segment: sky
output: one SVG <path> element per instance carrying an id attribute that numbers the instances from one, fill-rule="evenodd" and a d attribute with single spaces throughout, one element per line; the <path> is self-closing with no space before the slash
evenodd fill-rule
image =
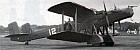
<path id="1" fill-rule="evenodd" d="M 9 23 L 16 21 L 20 27 L 22 25 L 25 23 L 35 24 L 40 25 L 52 25 L 61 24 L 61 17 L 62 15 L 50 12 L 48 10 L 50 7 L 63 2 L 67 2 L 68 1 L 77 3 L 84 6 L 88 8 L 93 8 L 99 10 L 103 10 L 103 0 L 0 0 L 0 25 L 4 25 L 2 26 L 7 27 Z M 115 9 L 114 8 L 114 3 L 117 7 L 118 8 L 125 8 L 129 5 L 135 5 L 139 7 L 133 8 L 134 9 L 134 13 L 135 13 L 132 18 L 134 20 L 132 21 L 131 21 L 130 17 L 129 19 L 126 19 L 120 22 L 122 22 L 126 21 L 135 22 L 140 22 L 140 17 L 139 19 L 140 15 L 139 13 L 140 11 L 140 0 L 104 0 L 104 1 L 106 4 L 107 10 Z M 68 19 L 68 17 L 65 17 L 66 22 Z"/>

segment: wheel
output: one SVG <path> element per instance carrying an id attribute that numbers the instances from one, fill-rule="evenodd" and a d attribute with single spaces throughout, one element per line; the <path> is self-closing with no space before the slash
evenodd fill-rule
<path id="1" fill-rule="evenodd" d="M 113 46 L 114 44 L 114 42 L 109 42 L 104 44 L 107 46 Z"/>
<path id="2" fill-rule="evenodd" d="M 99 44 L 92 44 L 92 46 L 97 47 L 103 46 L 102 45 L 102 43 L 97 43 Z"/>
<path id="3" fill-rule="evenodd" d="M 26 40 L 25 45 L 29 45 L 28 40 L 27 42 Z"/>

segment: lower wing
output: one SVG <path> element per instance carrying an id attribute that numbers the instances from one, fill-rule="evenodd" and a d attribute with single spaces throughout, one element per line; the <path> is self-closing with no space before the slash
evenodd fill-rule
<path id="1" fill-rule="evenodd" d="M 86 42 L 93 36 L 86 34 L 85 34 L 74 32 L 70 32 L 66 31 L 68 32 L 63 32 L 52 35 L 46 38 L 49 38 L 47 39 L 60 40 L 66 41 L 77 42 Z"/>

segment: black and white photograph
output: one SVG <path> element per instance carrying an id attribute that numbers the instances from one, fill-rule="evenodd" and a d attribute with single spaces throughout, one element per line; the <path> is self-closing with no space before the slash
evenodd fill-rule
<path id="1" fill-rule="evenodd" d="M 140 50 L 140 0 L 0 0 L 0 50 Z"/>

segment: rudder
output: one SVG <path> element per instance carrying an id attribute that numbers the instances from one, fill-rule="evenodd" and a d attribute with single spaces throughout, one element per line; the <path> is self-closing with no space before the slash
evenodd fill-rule
<path id="1" fill-rule="evenodd" d="M 9 24 L 8 25 L 9 34 L 16 34 L 20 33 L 19 28 L 17 22 L 13 22 Z"/>
<path id="2" fill-rule="evenodd" d="M 21 26 L 21 32 L 24 33 L 32 33 L 32 30 L 29 23 L 27 23 Z"/>

